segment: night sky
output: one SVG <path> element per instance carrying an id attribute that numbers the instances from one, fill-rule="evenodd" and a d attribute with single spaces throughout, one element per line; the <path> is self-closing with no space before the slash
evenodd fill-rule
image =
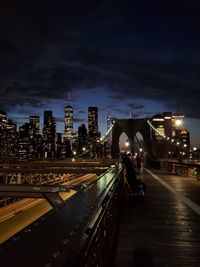
<path id="1" fill-rule="evenodd" d="M 0 108 L 6 111 L 9 117 L 19 124 L 28 120 L 29 115 L 38 115 L 43 116 L 44 109 L 52 109 L 54 115 L 57 119 L 57 131 L 64 132 L 64 108 L 67 103 L 67 92 L 71 92 L 76 124 L 75 129 L 82 123 L 87 123 L 87 106 L 99 106 L 99 125 L 102 132 L 106 130 L 106 117 L 109 111 L 112 117 L 128 118 L 131 111 L 133 118 L 142 118 L 166 111 L 177 112 L 177 109 L 186 116 L 185 127 L 191 132 L 192 145 L 200 145 L 200 14 L 200 1 L 188 1 L 184 0 L 176 1 L 159 1 L 163 4 L 157 4 L 152 1 L 117 0 L 97 1 L 78 0 L 68 1 L 49 1 L 41 0 L 15 1 L 3 0 L 0 4 Z"/>

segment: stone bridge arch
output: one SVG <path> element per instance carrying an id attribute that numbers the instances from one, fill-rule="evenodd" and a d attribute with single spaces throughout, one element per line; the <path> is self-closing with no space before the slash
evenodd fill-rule
<path id="1" fill-rule="evenodd" d="M 150 128 L 148 124 L 146 119 L 121 119 L 119 120 L 115 120 L 114 126 L 112 130 L 112 139 L 111 152 L 112 158 L 119 158 L 120 151 L 119 148 L 119 139 L 122 133 L 124 132 L 128 136 L 130 144 L 130 147 L 133 148 L 134 141 L 134 137 L 138 131 L 142 136 L 144 140 L 144 146 L 145 152 L 146 152 L 151 154 L 151 139 Z"/>

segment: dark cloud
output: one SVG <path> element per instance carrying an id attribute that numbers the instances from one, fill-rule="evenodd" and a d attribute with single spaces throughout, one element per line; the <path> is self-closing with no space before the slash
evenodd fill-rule
<path id="1" fill-rule="evenodd" d="M 126 118 L 129 114 L 130 113 L 126 110 L 118 108 L 114 108 L 113 111 L 120 113 L 118 114 L 126 115 Z"/>
<path id="2" fill-rule="evenodd" d="M 145 108 L 145 105 L 141 105 L 136 103 L 130 103 L 126 105 L 132 110 L 138 109 L 142 109 Z"/>
<path id="3" fill-rule="evenodd" d="M 43 108 L 46 102 L 53 100 L 62 100 L 66 94 L 66 89 L 72 92 L 85 92 L 89 91 L 94 93 L 102 87 L 110 97 L 111 103 L 108 108 L 126 115 L 130 109 L 136 110 L 145 108 L 145 106 L 132 103 L 132 99 L 149 99 L 166 104 L 166 108 L 176 109 L 177 105 L 188 116 L 195 118 L 200 118 L 199 100 L 200 96 L 200 83 L 199 79 L 200 73 L 200 29 L 199 10 L 187 7 L 197 7 L 195 2 L 179 1 L 171 7 L 162 3 L 155 7 L 147 1 L 142 1 L 146 6 L 135 1 L 102 1 L 98 3 L 94 1 L 60 1 L 56 3 L 50 0 L 48 3 L 30 0 L 26 3 L 11 4 L 10 0 L 0 5 L 0 55 L 1 59 L 0 68 L 0 107 L 8 111 L 16 107 L 19 112 L 34 112 L 34 108 Z M 123 100 L 129 103 L 127 111 L 117 108 Z"/>

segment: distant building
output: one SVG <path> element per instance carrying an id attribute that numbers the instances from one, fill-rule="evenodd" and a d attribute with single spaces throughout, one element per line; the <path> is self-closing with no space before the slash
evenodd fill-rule
<path id="1" fill-rule="evenodd" d="M 158 142 L 161 142 L 165 139 L 161 136 L 165 135 L 165 120 L 163 115 L 161 114 L 156 114 L 152 119 L 152 123 L 155 128 L 158 132 L 152 132 L 153 136 L 154 137 L 155 137 Z"/>
<path id="2" fill-rule="evenodd" d="M 93 157 L 97 157 L 98 151 L 97 152 L 99 145 L 100 133 L 98 130 L 98 108 L 96 107 L 89 107 L 88 110 L 88 145 L 90 152 L 90 156 Z"/>
<path id="3" fill-rule="evenodd" d="M 172 137 L 172 113 L 170 112 L 163 112 L 164 123 L 163 124 L 165 137 L 166 136 L 170 138 Z"/>
<path id="4" fill-rule="evenodd" d="M 186 149 L 190 148 L 190 132 L 183 128 L 184 129 L 178 130 L 177 129 L 176 135 L 178 140 L 180 140 L 181 145 L 186 148 L 188 148 Z"/>
<path id="5" fill-rule="evenodd" d="M 94 137 L 98 135 L 98 108 L 96 107 L 89 107 L 88 110 L 88 134 L 90 137 Z"/>
<path id="6" fill-rule="evenodd" d="M 17 144 L 18 140 L 17 135 L 17 125 L 11 120 L 7 120 L 7 114 L 4 112 L 0 111 L 0 161 L 7 162 L 16 161 L 17 159 Z"/>
<path id="7" fill-rule="evenodd" d="M 61 158 L 62 156 L 63 143 L 62 140 L 62 133 L 56 133 L 56 158 Z"/>
<path id="8" fill-rule="evenodd" d="M 73 137 L 73 108 L 70 103 L 70 96 L 68 93 L 68 104 L 65 108 L 65 136 L 67 140 L 72 141 Z"/>
<path id="9" fill-rule="evenodd" d="M 40 132 L 40 117 L 38 116 L 30 116 L 29 119 L 29 123 L 33 126 L 33 130 L 34 129 L 36 134 L 39 134 Z"/>
<path id="10" fill-rule="evenodd" d="M 166 155 L 170 153 L 170 155 L 175 155 L 179 154 L 179 150 L 181 149 L 181 146 L 185 148 L 189 148 L 190 146 L 190 135 L 188 131 L 183 127 L 184 121 L 184 115 L 180 114 L 179 113 L 174 115 L 173 116 L 171 112 L 163 112 L 162 114 L 158 114 L 152 117 L 152 123 L 157 131 L 157 132 L 152 131 L 152 147 L 156 150 L 156 154 L 161 156 Z M 171 140 L 171 138 L 173 138 L 173 142 L 166 142 L 166 140 Z M 179 149 L 177 145 L 181 145 Z"/>
<path id="11" fill-rule="evenodd" d="M 84 152 L 84 149 L 85 151 L 88 145 L 88 139 L 87 130 L 85 124 L 81 124 L 83 125 L 79 126 L 78 131 L 78 152 L 80 153 Z"/>
<path id="12" fill-rule="evenodd" d="M 185 127 L 183 126 L 184 122 L 184 115 L 180 114 L 176 114 L 172 116 L 172 135 L 174 138 L 177 134 L 176 132 L 181 130 Z"/>
<path id="13" fill-rule="evenodd" d="M 48 110 L 44 111 L 44 124 L 43 131 L 44 153 L 44 157 L 47 158 L 54 158 L 55 154 L 55 146 L 56 130 L 56 126 L 55 119 L 52 115 L 52 111 Z"/>
<path id="14" fill-rule="evenodd" d="M 30 139 L 29 135 L 30 125 L 29 123 L 25 123 L 25 124 L 19 127 L 18 145 L 18 159 L 20 160 L 27 161 L 29 158 L 29 153 Z"/>
<path id="15" fill-rule="evenodd" d="M 29 155 L 29 159 L 32 160 L 41 159 L 42 157 L 42 148 L 40 130 L 40 117 L 38 116 L 30 116 L 29 119 Z"/>

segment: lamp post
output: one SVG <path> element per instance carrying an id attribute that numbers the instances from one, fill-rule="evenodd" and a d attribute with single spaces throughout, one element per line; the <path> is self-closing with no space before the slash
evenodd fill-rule
<path id="1" fill-rule="evenodd" d="M 126 140 L 125 145 L 126 151 L 128 154 L 130 144 L 128 140 Z"/>

